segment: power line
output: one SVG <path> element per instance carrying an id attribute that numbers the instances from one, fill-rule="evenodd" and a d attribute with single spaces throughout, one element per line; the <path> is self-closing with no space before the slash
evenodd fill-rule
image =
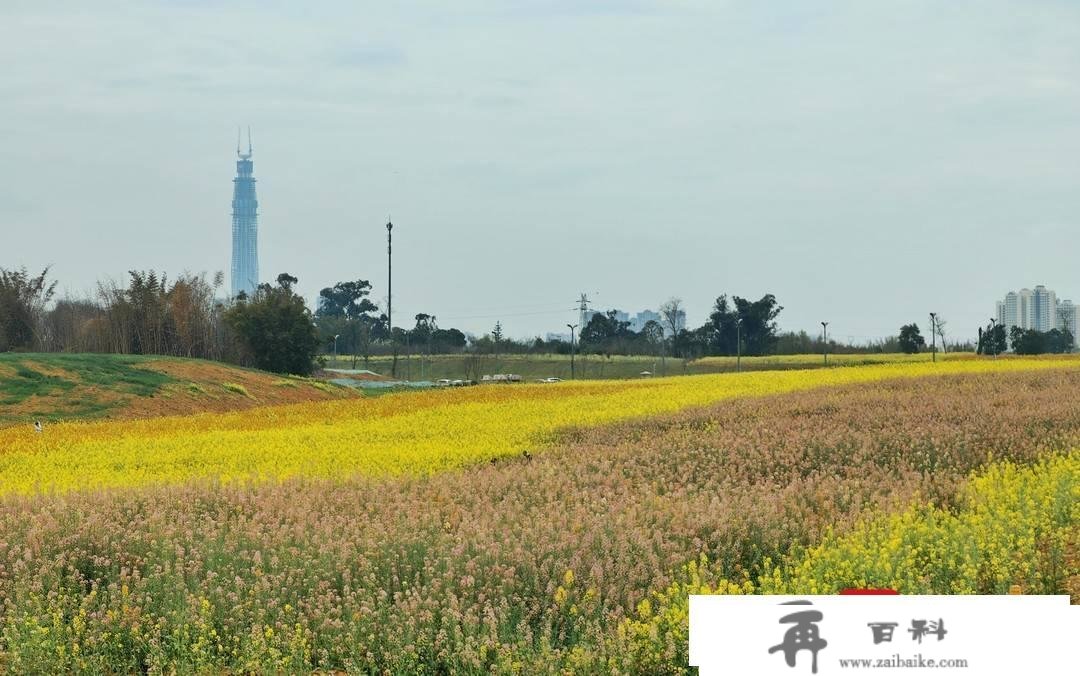
<path id="1" fill-rule="evenodd" d="M 463 315 L 444 317 L 444 320 L 482 319 L 524 316 L 530 316 L 564 314 L 568 311 L 564 307 L 556 310 L 546 310 L 526 312 L 506 312 L 490 314 L 468 315 Z"/>

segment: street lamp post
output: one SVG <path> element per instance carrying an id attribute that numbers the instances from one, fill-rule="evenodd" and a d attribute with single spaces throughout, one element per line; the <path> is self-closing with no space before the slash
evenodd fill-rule
<path id="1" fill-rule="evenodd" d="M 936 337 L 937 333 L 936 326 L 936 313 L 931 311 L 930 315 L 932 336 L 932 361 L 936 363 Z"/>
<path id="2" fill-rule="evenodd" d="M 575 364 L 574 360 L 575 354 L 575 347 L 574 332 L 578 325 L 568 323 L 567 326 L 571 332 L 571 339 L 570 343 L 571 349 L 571 378 L 572 380 L 576 379 L 575 374 Z"/>
<path id="3" fill-rule="evenodd" d="M 829 322 L 825 321 L 822 321 L 821 324 L 823 328 L 823 351 L 824 365 L 827 366 L 827 349 L 828 345 L 827 340 L 827 327 Z"/>
<path id="4" fill-rule="evenodd" d="M 334 353 L 334 362 L 336 368 L 338 360 L 337 342 L 340 334 L 335 334 L 333 338 L 334 338 L 334 345 L 333 349 Z"/>
<path id="5" fill-rule="evenodd" d="M 998 352 L 995 343 L 996 327 L 996 323 L 997 319 L 993 317 L 990 318 L 991 326 L 990 341 L 987 341 L 991 347 L 993 351 L 993 355 L 996 359 Z"/>
<path id="6" fill-rule="evenodd" d="M 387 235 L 388 271 L 387 319 L 387 326 L 393 352 L 392 372 L 392 376 L 396 377 L 397 353 L 395 337 L 393 333 L 392 316 L 392 238 L 391 233 L 393 226 L 392 222 L 388 217 L 388 221 L 386 225 Z"/>

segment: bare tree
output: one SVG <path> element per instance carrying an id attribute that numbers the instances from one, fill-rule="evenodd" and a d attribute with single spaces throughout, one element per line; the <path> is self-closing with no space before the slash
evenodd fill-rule
<path id="1" fill-rule="evenodd" d="M 49 268 L 45 268 L 38 276 L 32 276 L 25 267 L 18 270 L 7 270 L 0 267 L 0 352 L 13 348 L 24 348 L 45 349 L 45 345 L 48 341 L 45 335 L 44 315 L 46 306 L 54 295 L 56 282 L 47 282 Z"/>
<path id="2" fill-rule="evenodd" d="M 661 305 L 659 309 L 665 329 L 671 332 L 672 351 L 673 357 L 678 357 L 678 336 L 679 330 L 685 325 L 685 312 L 680 298 L 672 297 Z"/>
<path id="3" fill-rule="evenodd" d="M 936 319 L 934 323 L 934 330 L 941 341 L 942 350 L 943 354 L 947 353 L 946 342 L 946 337 L 944 328 L 947 323 L 940 315 L 936 315 Z"/>

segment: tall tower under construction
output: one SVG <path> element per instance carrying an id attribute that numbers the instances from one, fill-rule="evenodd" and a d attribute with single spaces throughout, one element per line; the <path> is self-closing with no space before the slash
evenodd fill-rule
<path id="1" fill-rule="evenodd" d="M 248 148 L 246 153 L 242 152 L 239 136 L 237 146 L 237 172 L 234 181 L 232 223 L 231 297 L 234 298 L 243 291 L 249 298 L 253 295 L 259 283 L 257 243 L 257 203 L 253 170 L 251 137 L 249 128 L 248 133 Z"/>

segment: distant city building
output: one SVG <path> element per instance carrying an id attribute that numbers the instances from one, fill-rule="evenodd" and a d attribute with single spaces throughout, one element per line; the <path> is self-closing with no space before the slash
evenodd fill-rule
<path id="1" fill-rule="evenodd" d="M 671 328 L 668 323 L 660 313 L 649 310 L 644 310 L 637 313 L 632 317 L 625 311 L 615 311 L 615 320 L 628 323 L 629 330 L 636 332 L 641 332 L 647 323 L 653 321 L 660 325 L 664 332 L 665 336 L 670 336 Z M 594 315 L 607 315 L 611 310 L 590 310 L 583 314 L 583 327 L 587 325 Z M 678 332 L 686 328 L 686 311 L 680 310 L 676 322 Z"/>
<path id="2" fill-rule="evenodd" d="M 544 339 L 547 342 L 552 342 L 559 341 L 569 343 L 571 338 L 570 333 L 563 333 L 547 332 Z"/>
<path id="3" fill-rule="evenodd" d="M 259 282 L 257 243 L 257 203 L 253 171 L 251 138 L 249 129 L 248 139 L 249 144 L 247 153 L 242 153 L 238 138 L 237 155 L 237 173 L 234 183 L 232 223 L 231 296 L 233 299 L 242 292 L 250 297 L 254 294 Z"/>
<path id="4" fill-rule="evenodd" d="M 684 310 L 679 310 L 676 315 L 675 320 L 675 327 L 676 333 L 683 331 L 686 327 L 686 314 Z"/>
<path id="5" fill-rule="evenodd" d="M 1072 333 L 1075 346 L 1079 337 L 1077 330 L 1077 309 L 1071 300 L 1059 301 L 1055 292 L 1039 284 L 1034 290 L 1025 288 L 1017 292 L 1011 291 L 1007 293 L 1004 299 L 995 302 L 995 316 L 999 324 L 1005 326 L 1007 332 L 1016 327 L 1044 332 L 1054 329 L 1067 329 Z"/>
<path id="6" fill-rule="evenodd" d="M 587 326 L 588 322 L 591 321 L 594 316 L 599 315 L 606 316 L 613 310 L 598 310 L 594 309 L 586 312 L 586 318 L 583 326 Z M 629 322 L 630 320 L 628 313 L 622 311 L 614 310 L 614 316 L 617 321 L 624 322 Z"/>
<path id="7" fill-rule="evenodd" d="M 1039 285 L 1035 289 L 1032 295 L 1033 305 L 1032 310 L 1034 329 L 1045 332 L 1059 327 L 1058 303 L 1055 292 L 1048 290 L 1045 286 Z"/>
<path id="8" fill-rule="evenodd" d="M 1017 315 L 1015 319 L 1015 325 L 1028 329 L 1034 328 L 1034 314 L 1033 310 L 1034 304 L 1034 294 L 1030 289 L 1024 288 L 1018 294 Z"/>
<path id="9" fill-rule="evenodd" d="M 640 332 L 649 321 L 656 321 L 657 323 L 661 323 L 661 316 L 659 313 L 649 310 L 644 310 L 637 313 L 630 321 L 630 329 L 636 332 Z"/>

